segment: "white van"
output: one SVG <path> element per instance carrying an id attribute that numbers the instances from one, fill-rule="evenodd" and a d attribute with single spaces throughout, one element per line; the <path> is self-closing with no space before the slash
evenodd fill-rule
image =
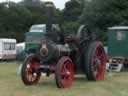
<path id="1" fill-rule="evenodd" d="M 0 60 L 7 60 L 12 59 L 16 59 L 16 39 L 8 39 L 0 38 Z"/>
<path id="2" fill-rule="evenodd" d="M 25 49 L 25 42 L 21 42 L 23 43 L 17 43 L 16 46 L 16 51 L 17 55 L 24 51 Z"/>

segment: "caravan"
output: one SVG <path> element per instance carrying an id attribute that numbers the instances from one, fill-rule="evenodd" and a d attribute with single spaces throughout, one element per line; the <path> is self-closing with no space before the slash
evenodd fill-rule
<path id="1" fill-rule="evenodd" d="M 5 60 L 16 59 L 16 39 L 0 39 L 0 60 Z"/>

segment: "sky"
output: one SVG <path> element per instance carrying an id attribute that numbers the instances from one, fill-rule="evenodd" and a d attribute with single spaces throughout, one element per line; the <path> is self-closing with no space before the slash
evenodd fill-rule
<path id="1" fill-rule="evenodd" d="M 54 3 L 57 9 L 58 8 L 63 9 L 65 4 L 65 2 L 66 2 L 70 0 L 40 0 L 43 1 L 50 1 L 54 2 Z M 18 2 L 22 0 L 20 0 L 0 0 L 0 2 L 7 1 L 11 1 Z"/>

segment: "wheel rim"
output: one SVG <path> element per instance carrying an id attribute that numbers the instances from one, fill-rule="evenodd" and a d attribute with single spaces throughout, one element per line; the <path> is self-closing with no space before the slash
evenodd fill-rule
<path id="1" fill-rule="evenodd" d="M 62 85 L 63 88 L 67 88 L 71 86 L 74 74 L 73 65 L 70 61 L 67 61 L 63 63 L 60 69 L 60 81 Z"/>
<path id="2" fill-rule="evenodd" d="M 31 84 L 37 83 L 40 77 L 40 73 L 39 68 L 40 66 L 38 58 L 34 57 L 33 57 L 29 59 L 27 63 L 26 61 L 26 67 L 25 65 L 26 69 L 25 67 L 25 73 L 26 81 L 30 83 Z"/>
<path id="3" fill-rule="evenodd" d="M 93 70 L 94 76 L 96 80 L 101 80 L 105 77 L 104 76 L 106 64 L 106 58 L 104 49 L 101 45 L 97 47 L 95 51 L 92 64 L 93 64 Z"/>

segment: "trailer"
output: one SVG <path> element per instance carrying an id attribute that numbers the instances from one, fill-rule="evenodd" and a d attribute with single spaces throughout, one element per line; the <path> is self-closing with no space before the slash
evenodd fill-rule
<path id="1" fill-rule="evenodd" d="M 26 32 L 25 35 L 25 50 L 28 54 L 29 53 L 37 51 L 34 49 L 37 49 L 39 46 L 40 42 L 46 33 L 46 27 L 47 29 L 46 24 L 35 24 L 34 26 L 33 24 L 29 30 L 29 32 Z M 52 24 L 52 27 L 55 29 L 60 30 L 59 27 L 59 25 L 57 24 Z"/>
<path id="2" fill-rule="evenodd" d="M 0 60 L 5 60 L 16 59 L 16 39 L 11 39 L 1 38 L 0 41 Z"/>
<path id="3" fill-rule="evenodd" d="M 108 28 L 108 53 L 110 65 L 110 70 L 116 71 L 120 72 L 122 68 L 124 68 L 128 67 L 128 26 L 116 26 Z"/>

